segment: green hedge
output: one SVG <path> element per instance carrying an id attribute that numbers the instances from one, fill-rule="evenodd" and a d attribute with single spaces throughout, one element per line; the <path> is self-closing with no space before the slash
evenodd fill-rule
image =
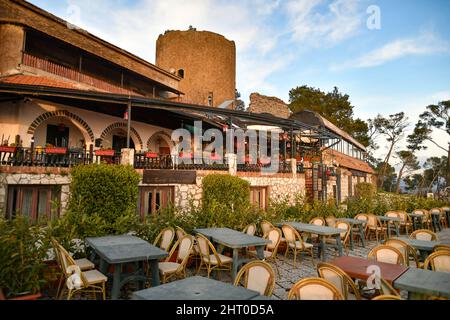
<path id="1" fill-rule="evenodd" d="M 247 181 L 237 177 L 226 174 L 212 174 L 205 177 L 202 182 L 203 188 L 203 194 L 202 199 L 203 207 L 207 208 L 219 204 L 221 204 L 228 208 L 233 209 L 248 207 L 250 203 L 250 183 Z"/>

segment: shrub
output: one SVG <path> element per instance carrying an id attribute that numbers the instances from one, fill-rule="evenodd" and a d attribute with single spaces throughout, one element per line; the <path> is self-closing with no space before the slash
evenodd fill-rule
<path id="1" fill-rule="evenodd" d="M 372 199 L 376 194 L 376 187 L 371 183 L 362 182 L 355 185 L 355 194 L 357 198 L 362 199 Z"/>
<path id="2" fill-rule="evenodd" d="M 203 180 L 203 192 L 202 203 L 204 208 L 208 208 L 220 204 L 227 208 L 237 210 L 248 207 L 250 203 L 250 183 L 238 177 L 220 174 L 213 174 L 206 176 Z"/>
<path id="3" fill-rule="evenodd" d="M 45 283 L 44 276 L 44 272 L 47 266 L 44 262 L 50 245 L 47 229 L 31 222 L 27 217 L 22 216 L 18 216 L 13 220 L 5 220 L 0 218 L 0 287 L 7 290 L 5 293 L 7 297 L 12 297 L 38 293 Z"/>

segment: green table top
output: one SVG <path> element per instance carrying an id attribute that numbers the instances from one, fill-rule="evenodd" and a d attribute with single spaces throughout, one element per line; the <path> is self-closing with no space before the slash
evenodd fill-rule
<path id="1" fill-rule="evenodd" d="M 331 227 L 325 226 L 320 226 L 311 224 L 307 224 L 298 222 L 280 222 L 282 223 L 277 223 L 277 226 L 281 227 L 284 223 L 290 225 L 297 230 L 301 232 L 305 232 L 315 234 L 328 236 L 329 235 L 337 235 L 343 232 L 346 232 L 346 230 Z"/>
<path id="2" fill-rule="evenodd" d="M 398 239 L 403 241 L 409 244 L 416 249 L 424 251 L 429 251 L 429 252 L 433 251 L 434 246 L 440 244 L 445 244 L 445 242 L 439 241 L 428 241 L 422 240 L 412 239 L 405 237 L 397 237 L 392 239 Z"/>
<path id="3" fill-rule="evenodd" d="M 139 261 L 158 260 L 168 256 L 167 252 L 156 247 L 144 240 L 134 236 L 126 235 L 121 235 L 117 236 L 111 236 L 91 238 L 86 238 L 86 243 L 103 259 L 110 264 L 115 264 Z"/>
<path id="4" fill-rule="evenodd" d="M 393 283 L 394 288 L 420 294 L 450 298 L 450 274 L 448 273 L 419 269 L 411 268 L 403 274 L 397 279 Z"/>
<path id="5" fill-rule="evenodd" d="M 206 229 L 194 229 L 194 232 L 202 234 L 215 242 L 225 246 L 233 249 L 244 248 L 254 246 L 264 246 L 272 242 L 270 240 L 255 236 L 248 235 L 248 234 L 227 228 L 208 228 Z"/>
<path id="6" fill-rule="evenodd" d="M 134 292 L 132 296 L 132 300 L 250 300 L 259 296 L 259 293 L 255 291 L 249 290 L 243 287 L 239 287 L 212 279 L 198 276 L 194 276 L 182 280 L 176 281 L 139 291 Z"/>
<path id="7" fill-rule="evenodd" d="M 367 223 L 367 221 L 357 219 L 347 218 L 338 218 L 337 221 L 341 221 L 346 222 L 353 224 L 363 224 L 363 225 Z"/>

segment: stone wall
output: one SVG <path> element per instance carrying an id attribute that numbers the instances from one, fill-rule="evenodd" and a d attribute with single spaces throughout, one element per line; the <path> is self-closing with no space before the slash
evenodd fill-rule
<path id="1" fill-rule="evenodd" d="M 289 118 L 291 113 L 286 103 L 282 100 L 276 97 L 271 97 L 262 95 L 258 93 L 252 93 L 250 96 L 250 102 L 249 106 L 248 111 L 254 113 L 268 113 L 281 118 Z"/>
<path id="2" fill-rule="evenodd" d="M 22 50 L 23 45 L 24 31 L 22 27 L 14 25 L 8 24 L 0 24 L 0 75 L 5 75 L 15 73 L 21 62 Z"/>

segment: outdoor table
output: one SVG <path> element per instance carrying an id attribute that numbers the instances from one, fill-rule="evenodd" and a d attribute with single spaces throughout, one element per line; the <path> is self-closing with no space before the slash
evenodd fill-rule
<path id="1" fill-rule="evenodd" d="M 358 227 L 363 247 L 365 247 L 365 239 L 364 226 L 366 225 L 367 221 L 349 218 L 339 218 L 336 220 L 340 221 L 347 222 L 351 225 L 350 234 L 350 242 L 351 250 L 355 249 L 354 248 L 353 233 L 353 227 L 356 225 Z"/>
<path id="2" fill-rule="evenodd" d="M 408 291 L 408 300 L 422 300 L 420 295 L 434 296 L 439 297 L 450 298 L 450 273 L 440 272 L 413 268 L 411 268 L 394 281 L 393 286 L 397 289 Z"/>
<path id="3" fill-rule="evenodd" d="M 413 224 L 414 230 L 416 230 L 418 229 L 418 225 L 420 225 L 420 228 L 423 228 L 423 220 L 424 216 L 425 215 L 421 214 L 408 213 L 408 214 L 413 220 Z"/>
<path id="4" fill-rule="evenodd" d="M 424 240 L 412 239 L 405 237 L 397 237 L 392 239 L 398 239 L 403 241 L 407 243 L 420 252 L 422 260 L 425 260 L 428 254 L 429 254 L 434 251 L 433 250 L 434 246 L 441 244 L 450 244 L 450 242 L 448 241 L 428 241 Z"/>
<path id="5" fill-rule="evenodd" d="M 111 296 L 112 299 L 118 299 L 121 287 L 126 283 L 130 281 L 147 281 L 143 268 L 143 264 L 140 268 L 139 264 L 149 260 L 152 271 L 152 285 L 156 286 L 160 285 L 158 263 L 159 259 L 167 257 L 167 252 L 158 248 L 143 240 L 137 237 L 129 235 L 121 235 L 119 236 L 109 236 L 93 238 L 86 238 L 86 244 L 93 249 L 100 258 L 100 271 L 106 275 L 108 265 L 114 266 L 113 281 Z M 135 273 L 131 274 L 121 274 L 122 265 L 128 264 L 133 263 L 137 265 L 137 269 Z"/>
<path id="6" fill-rule="evenodd" d="M 322 261 L 325 261 L 326 253 L 326 248 L 328 244 L 326 242 L 326 237 L 331 236 L 336 238 L 336 242 L 339 254 L 341 257 L 343 253 L 342 251 L 342 247 L 340 233 L 345 232 L 345 230 L 326 226 L 320 226 L 311 224 L 307 224 L 298 222 L 282 222 L 277 224 L 278 227 L 282 227 L 283 223 L 291 226 L 300 232 L 304 232 L 313 234 L 317 234 L 320 238 L 320 245 L 319 247 L 322 253 Z"/>
<path id="7" fill-rule="evenodd" d="M 395 230 L 397 237 L 400 236 L 399 228 L 400 218 L 383 216 L 376 216 L 378 217 L 380 221 L 385 222 L 387 226 L 387 238 L 389 238 L 391 234 L 391 227 L 390 229 L 391 222 L 394 223 L 395 227 Z"/>
<path id="8" fill-rule="evenodd" d="M 133 300 L 249 300 L 259 296 L 258 292 L 250 290 L 240 286 L 234 286 L 230 284 L 222 282 L 212 279 L 198 276 L 194 276 L 181 280 L 175 281 L 155 287 L 135 292 L 131 295 Z"/>
<path id="9" fill-rule="evenodd" d="M 345 256 L 337 258 L 330 262 L 332 264 L 337 266 L 345 271 L 350 277 L 363 280 L 367 280 L 373 273 L 368 273 L 367 267 L 377 265 L 380 269 L 380 276 L 387 281 L 391 283 L 399 277 L 410 268 L 408 267 L 394 264 L 379 262 L 375 260 L 370 260 L 357 257 Z"/>
<path id="10" fill-rule="evenodd" d="M 227 228 L 208 228 L 206 229 L 194 229 L 194 232 L 202 234 L 210 240 L 218 244 L 233 249 L 232 279 L 235 280 L 239 266 L 248 259 L 239 259 L 239 250 L 243 248 L 254 247 L 256 248 L 257 254 L 259 259 L 263 260 L 265 259 L 264 252 L 264 247 L 272 241 L 260 237 L 248 235 L 248 234 Z"/>

